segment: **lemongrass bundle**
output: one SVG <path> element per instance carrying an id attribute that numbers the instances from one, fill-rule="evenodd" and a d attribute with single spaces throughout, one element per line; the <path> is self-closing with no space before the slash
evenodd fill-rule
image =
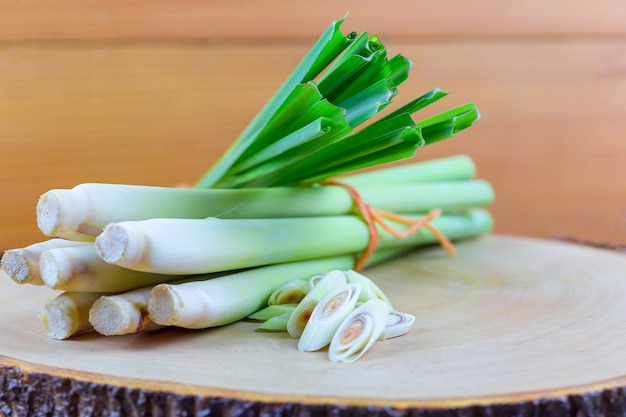
<path id="1" fill-rule="evenodd" d="M 417 148 L 452 137 L 481 118 L 474 103 L 468 103 L 420 121 L 415 119 L 415 113 L 448 95 L 437 87 L 365 126 L 365 122 L 386 108 L 398 94 L 398 86 L 407 80 L 412 63 L 402 55 L 390 56 L 384 44 L 375 35 L 340 32 L 343 19 L 332 23 L 269 101 L 218 161 L 190 189 L 107 184 L 81 184 L 69 190 L 52 190 L 42 195 L 37 205 L 37 225 L 46 237 L 61 237 L 54 242 L 93 242 L 42 249 L 35 247 L 6 253 L 2 264 L 15 281 L 71 290 L 49 303 L 39 316 L 51 337 L 63 338 L 92 327 L 106 335 L 133 333 L 170 325 L 193 328 L 220 326 L 246 317 L 281 299 L 299 302 L 292 310 L 267 316 L 261 328 L 287 331 L 296 338 L 303 334 L 301 350 L 314 350 L 328 344 L 331 361 L 355 361 L 377 341 L 407 332 L 415 317 L 394 311 L 381 289 L 365 276 L 349 270 L 362 264 L 375 248 L 370 264 L 408 249 L 435 242 L 478 236 L 492 230 L 492 220 L 485 208 L 494 200 L 490 183 L 475 179 L 474 161 L 464 155 L 357 174 L 353 172 L 413 157 Z M 278 287 L 294 280 L 308 280 L 309 286 L 274 296 Z M 427 225 L 415 223 L 401 234 L 398 212 L 408 219 L 428 219 Z M 364 221 L 383 212 L 395 219 L 373 226 Z M 326 272 L 338 271 L 339 280 L 329 285 Z M 332 326 L 319 329 L 316 323 L 330 319 Z M 316 307 L 315 319 L 309 326 L 308 316 Z M 170 282 L 187 275 L 190 282 Z M 91 310 L 91 324 L 85 319 Z M 323 273 L 324 279 L 310 278 Z"/>

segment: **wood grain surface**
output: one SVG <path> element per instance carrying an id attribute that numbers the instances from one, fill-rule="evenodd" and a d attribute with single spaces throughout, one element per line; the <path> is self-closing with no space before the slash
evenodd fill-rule
<path id="1" fill-rule="evenodd" d="M 397 101 L 399 105 L 436 86 L 453 92 L 436 110 L 475 100 L 484 118 L 459 138 L 418 151 L 419 160 L 465 152 L 475 158 L 480 176 L 492 181 L 498 196 L 493 209 L 498 233 L 543 237 L 568 236 L 599 242 L 624 243 L 626 235 L 625 145 L 622 119 L 626 113 L 626 5 L 612 0 L 502 3 L 490 0 L 469 3 L 450 0 L 427 3 L 400 1 L 384 8 L 372 1 L 337 3 L 323 0 L 308 11 L 297 2 L 279 1 L 270 5 L 247 1 L 209 2 L 136 1 L 82 2 L 67 0 L 51 3 L 36 0 L 0 3 L 0 192 L 3 204 L 0 213 L 0 250 L 22 246 L 42 239 L 35 225 L 34 209 L 38 196 L 50 188 L 63 188 L 90 181 L 168 185 L 196 179 L 227 147 L 279 85 L 330 21 L 350 10 L 345 30 L 366 30 L 381 35 L 393 53 L 401 52 L 415 62 L 412 77 L 402 86 Z"/>
<path id="2" fill-rule="evenodd" d="M 121 0 L 64 0 L 51 3 L 44 0 L 0 2 L 0 37 L 9 40 L 40 40 L 44 39 L 67 40 L 102 39 L 188 39 L 253 40 L 315 39 L 330 20 L 341 18 L 348 10 L 351 15 L 348 27 L 362 32 L 364 26 L 370 31 L 387 37 L 476 36 L 543 36 L 547 35 L 572 36 L 623 36 L 625 31 L 626 9 L 621 2 L 613 0 L 564 0 L 550 1 L 534 0 L 505 4 L 496 0 L 417 2 L 409 0 L 398 0 L 385 4 L 372 0 L 350 0 L 339 2 L 325 0 L 309 3 L 286 0 L 277 0 L 270 3 L 251 0 L 233 0 L 226 2 L 186 1 L 183 5 L 173 0 L 138 0 L 130 2 Z"/>
<path id="3" fill-rule="evenodd" d="M 302 353 L 296 349 L 295 341 L 284 334 L 258 332 L 254 323 L 247 322 L 201 331 L 167 329 L 149 333 L 112 337 L 88 334 L 64 341 L 47 339 L 35 316 L 53 292 L 42 287 L 18 286 L 4 275 L 0 276 L 0 303 L 5 306 L 18 298 L 21 302 L 4 312 L 0 327 L 3 338 L 0 365 L 7 369 L 17 367 L 37 378 L 63 378 L 76 381 L 59 390 L 70 405 L 57 400 L 57 412 L 65 407 L 80 408 L 94 399 L 88 394 L 73 390 L 89 382 L 89 393 L 99 389 L 117 398 L 117 390 L 147 390 L 143 403 L 149 402 L 150 395 L 182 395 L 198 399 L 223 398 L 266 404 L 337 405 L 348 407 L 391 407 L 399 413 L 408 410 L 453 410 L 478 406 L 473 415 L 491 415 L 481 407 L 508 406 L 519 412 L 554 401 L 592 393 L 604 393 L 595 398 L 595 406 L 610 400 L 609 393 L 626 385 L 626 280 L 626 257 L 617 253 L 543 240 L 501 236 L 491 236 L 459 243 L 457 256 L 451 257 L 441 248 L 424 249 L 372 268 L 367 273 L 386 292 L 396 308 L 418 317 L 409 335 L 380 342 L 355 364 L 330 363 L 325 351 Z M 17 372 L 12 387 L 28 384 Z M 44 397 L 34 402 L 45 405 L 45 393 Z M 538 415 L 559 415 L 544 411 Z"/>

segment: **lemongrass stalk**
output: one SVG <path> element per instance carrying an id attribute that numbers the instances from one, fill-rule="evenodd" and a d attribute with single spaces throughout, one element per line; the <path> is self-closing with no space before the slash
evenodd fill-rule
<path id="1" fill-rule="evenodd" d="M 65 339 L 92 329 L 88 319 L 89 309 L 94 302 L 102 295 L 101 293 L 81 292 L 64 292 L 46 304 L 39 314 L 39 319 L 46 332 L 48 337 L 56 339 Z"/>
<path id="2" fill-rule="evenodd" d="M 330 343 L 328 354 L 331 361 L 336 362 L 353 362 L 360 358 L 364 353 L 368 351 L 383 332 L 388 322 L 389 311 L 386 303 L 381 300 L 374 299 L 362 304 L 358 307 L 345 319 L 332 339 Z"/>
<path id="3" fill-rule="evenodd" d="M 231 218 L 272 218 L 325 216 L 349 214 L 353 211 L 353 201 L 347 190 L 339 186 L 277 187 L 262 189 L 187 189 L 130 185 L 85 183 L 70 189 L 59 189 L 51 190 L 41 196 L 37 205 L 37 223 L 44 235 L 80 241 L 92 241 L 108 223 L 156 218 L 182 218 L 197 219 L 210 217 Z M 487 181 L 439 181 L 432 183 L 411 183 L 405 178 L 401 184 L 375 182 L 359 186 L 358 191 L 367 203 L 382 210 L 403 213 L 426 211 L 435 208 L 459 208 L 485 206 L 493 202 L 493 190 Z"/>
<path id="4" fill-rule="evenodd" d="M 453 156 L 407 164 L 407 163 L 388 168 L 369 171 L 345 176 L 340 178 L 343 181 L 356 187 L 366 185 L 377 185 L 447 181 L 459 181 L 468 180 L 475 177 L 476 173 L 476 167 L 471 157 L 464 155 Z"/>
<path id="5" fill-rule="evenodd" d="M 1 265 L 9 277 L 15 282 L 19 284 L 28 284 L 42 286 L 44 283 L 41 277 L 39 269 L 39 258 L 44 251 L 55 248 L 83 245 L 84 243 L 75 242 L 61 239 L 52 239 L 41 242 L 38 242 L 23 248 L 12 249 L 5 251 L 1 261 Z"/>
<path id="6" fill-rule="evenodd" d="M 380 340 L 384 340 L 401 336 L 405 334 L 409 331 L 416 319 L 413 315 L 406 313 L 395 311 L 390 311 L 387 324 L 378 339 Z"/>
<path id="7" fill-rule="evenodd" d="M 155 286 L 151 292 L 148 304 L 148 311 L 152 320 L 157 324 L 191 328 L 204 328 L 224 325 L 243 319 L 267 305 L 267 300 L 274 289 L 288 281 L 295 279 L 303 279 L 325 271 L 341 268 L 350 268 L 354 261 L 351 255 L 313 260 L 302 262 L 286 263 L 252 269 L 203 281 L 196 281 L 179 284 L 160 284 Z"/>
<path id="8" fill-rule="evenodd" d="M 343 288 L 347 285 L 345 274 L 340 269 L 334 269 L 321 275 L 321 279 L 319 275 L 312 276 L 311 280 L 314 284 L 311 289 L 303 299 L 298 304 L 296 308 L 292 313 L 287 324 L 287 330 L 290 336 L 297 337 L 301 336 L 313 311 L 320 301 L 329 293 L 334 292 L 338 289 Z"/>
<path id="9" fill-rule="evenodd" d="M 253 320 L 261 321 L 265 321 L 271 318 L 282 315 L 287 314 L 291 314 L 294 310 L 298 304 L 273 304 L 267 306 L 248 316 L 247 318 Z"/>
<path id="10" fill-rule="evenodd" d="M 292 304 L 300 302 L 310 290 L 312 286 L 309 280 L 292 280 L 280 286 L 273 291 L 268 300 L 268 305 Z"/>
<path id="11" fill-rule="evenodd" d="M 258 326 L 258 329 L 267 331 L 282 332 L 287 331 L 287 324 L 290 317 L 292 313 L 286 313 L 281 315 L 269 318 Z"/>
<path id="12" fill-rule="evenodd" d="M 342 322 L 354 309 L 358 299 L 361 289 L 361 285 L 352 283 L 345 286 L 337 291 L 330 292 L 315 306 L 307 323 L 298 341 L 298 349 L 301 351 L 314 351 L 322 348 L 329 344 Z"/>
<path id="13" fill-rule="evenodd" d="M 349 211 L 351 203 L 344 191 L 337 189 L 296 189 L 286 188 L 227 190 L 188 189 L 134 185 L 106 184 L 85 183 L 70 189 L 57 189 L 48 191 L 40 197 L 37 207 L 37 222 L 40 229 L 46 236 L 59 236 L 77 240 L 89 240 L 98 235 L 106 224 L 114 222 L 155 218 L 180 218 L 233 217 L 242 218 L 291 217 L 299 213 L 305 216 L 312 215 L 326 215 Z M 321 200 L 333 203 L 327 208 L 317 202 Z"/>
<path id="14" fill-rule="evenodd" d="M 95 330 L 99 333 L 106 336 L 119 335 L 157 330 L 164 327 L 153 322 L 149 317 L 147 307 L 148 301 L 152 287 L 149 286 L 115 295 L 109 295 L 103 296 L 96 300 L 89 311 L 89 321 Z"/>
<path id="15" fill-rule="evenodd" d="M 85 292 L 121 292 L 176 279 L 182 277 L 148 273 L 131 270 L 104 262 L 99 256 L 93 243 L 75 246 L 56 248 L 44 251 L 40 257 L 40 269 L 41 277 L 45 285 L 53 289 L 66 291 Z"/>
<path id="16" fill-rule="evenodd" d="M 367 247 L 370 238 L 368 226 L 358 216 L 328 216 L 317 218 L 256 219 L 153 219 L 142 221 L 109 224 L 96 240 L 96 248 L 104 261 L 131 269 L 154 273 L 187 275 L 230 270 L 277 263 L 298 261 L 360 252 Z M 474 209 L 458 214 L 444 214 L 430 223 L 451 240 L 479 235 L 491 230 L 492 222 L 490 214 L 483 209 Z M 378 248 L 404 248 L 435 242 L 437 237 L 428 230 L 424 227 L 405 239 L 395 238 L 386 231 L 379 229 L 380 238 Z"/>
<path id="17" fill-rule="evenodd" d="M 362 288 L 359 297 L 359 302 L 366 302 L 372 299 L 380 299 L 386 303 L 390 311 L 393 311 L 394 309 L 389 299 L 378 285 L 369 278 L 368 277 L 353 270 L 345 270 L 346 278 L 348 283 L 359 283 Z"/>

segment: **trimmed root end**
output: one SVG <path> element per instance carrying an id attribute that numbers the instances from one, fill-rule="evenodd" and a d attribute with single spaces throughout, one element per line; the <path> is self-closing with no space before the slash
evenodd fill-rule
<path id="1" fill-rule="evenodd" d="M 55 339 L 67 339 L 78 331 L 78 324 L 75 318 L 77 314 L 73 305 L 69 305 L 65 303 L 53 304 L 46 305 L 39 315 L 39 318 L 46 332 L 48 337 Z"/>
<path id="2" fill-rule="evenodd" d="M 61 268 L 57 262 L 57 259 L 49 253 L 43 252 L 40 258 L 39 264 L 40 274 L 43 281 L 45 285 L 55 290 L 59 284 L 65 279 L 62 277 Z"/>
<path id="3" fill-rule="evenodd" d="M 179 298 L 170 285 L 166 284 L 161 284 L 154 287 L 151 292 L 148 304 L 148 311 L 151 320 L 160 325 L 175 325 L 179 317 L 178 310 L 180 302 Z"/>
<path id="4" fill-rule="evenodd" d="M 94 303 L 89 312 L 89 321 L 95 330 L 99 333 L 106 336 L 120 335 L 131 333 L 135 330 L 131 328 L 131 318 L 128 309 L 122 306 L 111 297 L 101 297 Z"/>
<path id="5" fill-rule="evenodd" d="M 121 261 L 125 256 L 129 241 L 128 235 L 122 226 L 117 224 L 111 224 L 105 227 L 104 231 L 100 234 L 96 240 L 96 248 L 100 257 L 107 263 L 116 263 Z"/>
<path id="6" fill-rule="evenodd" d="M 18 284 L 23 284 L 29 282 L 33 277 L 31 266 L 18 250 L 7 250 L 2 257 L 2 267 L 10 278 Z"/>
<path id="7" fill-rule="evenodd" d="M 58 228 L 62 221 L 62 201 L 56 193 L 52 192 L 49 192 L 42 195 L 39 199 L 36 209 L 37 225 L 43 234 L 50 237 L 54 236 Z"/>

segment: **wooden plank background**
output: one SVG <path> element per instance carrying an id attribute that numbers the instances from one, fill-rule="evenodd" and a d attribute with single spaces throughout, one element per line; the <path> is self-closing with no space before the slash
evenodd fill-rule
<path id="1" fill-rule="evenodd" d="M 227 147 L 279 85 L 329 23 L 351 10 L 343 30 L 367 31 L 380 36 L 393 53 L 401 53 L 415 61 L 411 78 L 400 88 L 399 105 L 436 86 L 453 93 L 429 112 L 476 100 L 484 119 L 455 139 L 418 151 L 419 160 L 466 152 L 476 160 L 480 176 L 491 180 L 497 192 L 497 201 L 493 208 L 497 233 L 542 237 L 565 236 L 610 243 L 626 243 L 626 135 L 623 121 L 626 116 L 626 4 L 620 0 L 573 0 L 501 2 L 495 0 L 419 2 L 405 0 L 385 3 L 365 1 L 303 3 L 285 0 L 271 2 L 243 1 L 216 2 L 159 0 L 117 1 L 0 1 L 0 194 L 0 250 L 21 246 L 43 239 L 36 227 L 34 209 L 38 196 L 49 189 L 70 187 L 82 182 L 117 182 L 158 185 L 169 185 L 198 178 Z"/>

